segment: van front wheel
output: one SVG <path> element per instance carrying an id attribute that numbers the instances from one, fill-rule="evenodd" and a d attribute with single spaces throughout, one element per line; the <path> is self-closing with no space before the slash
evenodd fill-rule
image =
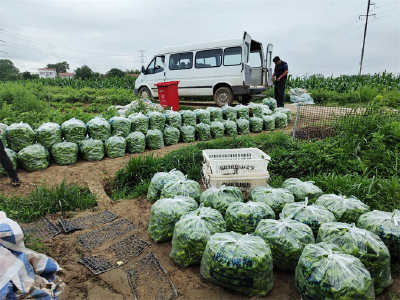
<path id="1" fill-rule="evenodd" d="M 152 95 L 150 91 L 147 87 L 143 87 L 139 90 L 139 94 L 140 98 L 152 99 Z"/>
<path id="2" fill-rule="evenodd" d="M 230 105 L 232 104 L 234 100 L 234 96 L 230 88 L 228 87 L 221 87 L 217 89 L 214 95 L 214 99 L 217 106 L 222 107 L 226 104 Z"/>

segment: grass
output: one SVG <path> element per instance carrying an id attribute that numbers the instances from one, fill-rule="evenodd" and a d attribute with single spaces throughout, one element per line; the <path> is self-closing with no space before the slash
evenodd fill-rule
<path id="1" fill-rule="evenodd" d="M 0 195 L 0 210 L 4 211 L 9 218 L 22 222 L 31 222 L 39 218 L 48 214 L 53 214 L 57 212 L 67 212 L 74 211 L 78 208 L 82 210 L 95 207 L 97 205 L 95 196 L 86 187 L 82 187 L 76 184 L 66 184 L 65 179 L 57 186 L 47 187 L 42 184 L 36 186 L 35 188 L 27 197 L 23 198 L 16 196 Z"/>
<path id="2" fill-rule="evenodd" d="M 28 234 L 24 234 L 24 242 L 26 247 L 36 252 L 46 254 L 47 250 L 48 250 L 47 248 L 42 241 L 42 239 L 33 238 L 32 236 Z"/>

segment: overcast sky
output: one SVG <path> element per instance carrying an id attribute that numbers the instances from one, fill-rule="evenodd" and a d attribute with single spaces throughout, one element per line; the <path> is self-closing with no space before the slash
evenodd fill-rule
<path id="1" fill-rule="evenodd" d="M 234 1 L 190 1 L 151 1 L 117 1 L 65 0 L 38 1 L 0 0 L 0 58 L 11 59 L 19 70 L 37 73 L 39 68 L 51 63 L 66 61 L 70 64 L 70 72 L 86 63 L 93 71 L 104 73 L 113 68 L 118 68 L 123 70 L 140 68 L 139 50 L 144 49 L 146 65 L 160 49 L 166 47 L 239 37 L 246 31 L 250 34 L 252 38 L 263 43 L 265 47 L 269 43 L 275 44 L 273 55 L 278 55 L 288 63 L 290 74 L 300 76 L 321 73 L 326 76 L 358 73 L 364 32 L 365 17 L 358 17 L 366 14 L 368 0 L 267 1 L 252 1 L 248 0 Z M 385 71 L 400 73 L 400 0 L 376 0 L 370 11 L 375 17 L 370 17 L 367 33 L 363 66 L 363 73 L 373 73 Z"/>

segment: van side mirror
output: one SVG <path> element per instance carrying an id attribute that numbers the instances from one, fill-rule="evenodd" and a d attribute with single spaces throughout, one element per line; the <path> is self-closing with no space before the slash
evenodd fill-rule
<path id="1" fill-rule="evenodd" d="M 141 71 L 144 75 L 145 73 L 145 69 L 143 65 Z"/>

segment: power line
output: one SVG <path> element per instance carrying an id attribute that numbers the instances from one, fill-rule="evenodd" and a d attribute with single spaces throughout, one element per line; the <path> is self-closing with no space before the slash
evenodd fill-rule
<path id="1" fill-rule="evenodd" d="M 368 0 L 367 9 L 367 14 L 365 15 L 361 15 L 358 17 L 365 16 L 366 16 L 366 19 L 364 32 L 363 43 L 361 56 L 360 67 L 359 75 L 361 75 L 362 70 L 362 66 L 364 54 L 365 44 L 367 29 L 368 21 L 370 6 L 373 5 L 375 5 L 374 3 L 372 4 L 370 2 L 370 0 Z M 372 15 L 375 16 L 375 14 Z"/>

